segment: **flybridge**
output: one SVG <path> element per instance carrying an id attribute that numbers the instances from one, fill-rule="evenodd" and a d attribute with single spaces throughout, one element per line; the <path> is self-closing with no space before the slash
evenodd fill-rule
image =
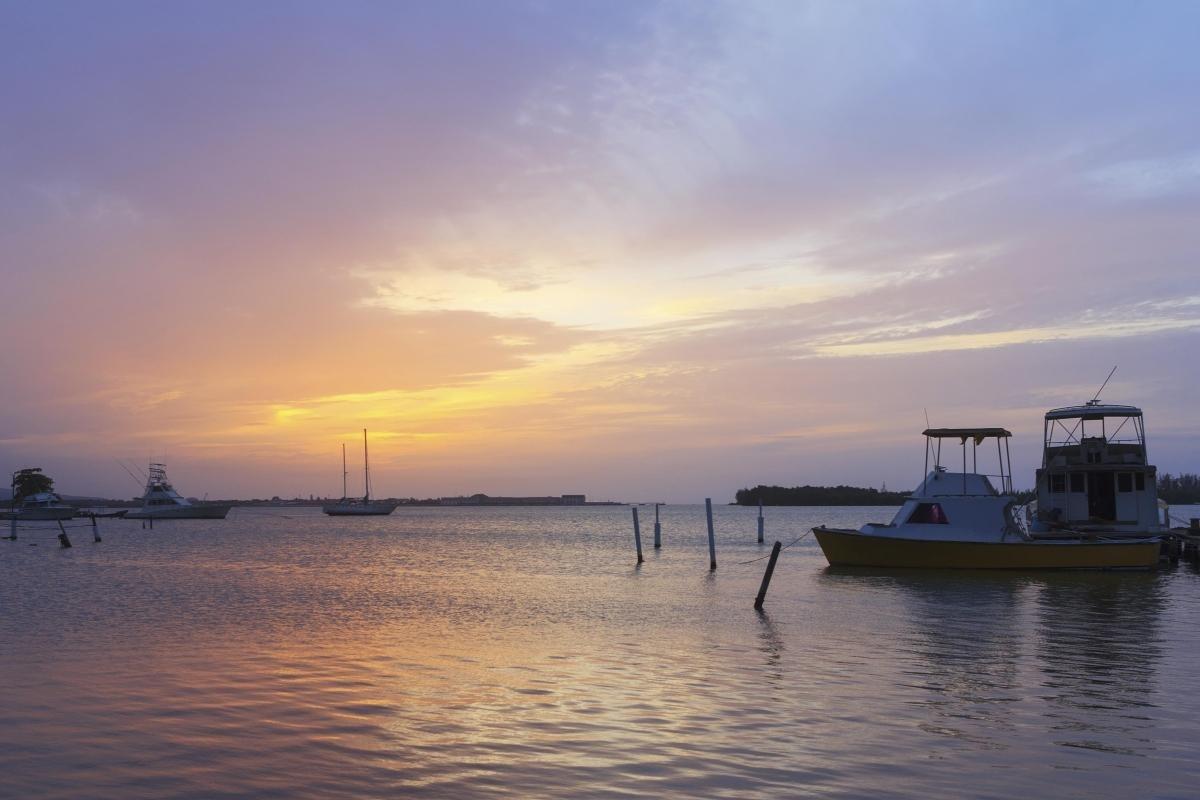
<path id="1" fill-rule="evenodd" d="M 1147 464 L 1147 457 L 1143 413 L 1135 406 L 1100 404 L 1093 401 L 1084 405 L 1055 409 L 1045 413 L 1043 467 L 1077 464 Z"/>

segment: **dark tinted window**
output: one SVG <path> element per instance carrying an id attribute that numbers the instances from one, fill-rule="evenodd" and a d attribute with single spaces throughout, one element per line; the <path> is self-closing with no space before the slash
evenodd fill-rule
<path id="1" fill-rule="evenodd" d="M 1048 476 L 1049 488 L 1050 492 L 1055 493 L 1062 493 L 1066 491 L 1066 476 L 1062 474 L 1052 474 Z"/>
<path id="2" fill-rule="evenodd" d="M 1070 473 L 1070 491 L 1073 492 L 1080 493 L 1085 491 L 1085 477 L 1083 473 Z"/>
<path id="3" fill-rule="evenodd" d="M 1145 475 L 1142 473 L 1135 473 L 1135 486 L 1137 491 L 1143 491 L 1145 488 Z"/>
<path id="4" fill-rule="evenodd" d="M 1133 488 L 1132 473 L 1118 473 L 1117 476 L 1118 492 L 1132 492 Z"/>
<path id="5" fill-rule="evenodd" d="M 934 503 L 920 503 L 909 518 L 908 522 L 912 523 L 927 524 L 949 524 L 940 504 Z"/>

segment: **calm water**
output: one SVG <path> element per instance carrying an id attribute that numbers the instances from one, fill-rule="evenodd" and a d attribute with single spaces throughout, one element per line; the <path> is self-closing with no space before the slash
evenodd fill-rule
<path id="1" fill-rule="evenodd" d="M 233 512 L 227 522 L 165 522 L 146 532 L 135 522 L 103 521 L 101 545 L 80 528 L 72 550 L 59 550 L 49 532 L 0 545 L 0 796 L 7 797 L 738 797 L 1196 797 L 1200 770 L 1200 576 L 1186 565 L 1152 574 L 989 574 L 831 572 L 811 537 L 784 551 L 762 616 L 751 609 L 765 562 L 736 564 L 759 556 L 753 509 L 717 508 L 719 569 L 708 573 L 703 506 L 663 508 L 664 550 L 652 550 L 652 509 L 642 509 L 646 564 L 635 569 L 629 508 L 523 509 L 404 509 L 379 520 L 329 519 L 310 509 Z M 814 523 L 854 525 L 891 516 L 888 509 L 768 509 L 768 540 L 790 541 Z"/>

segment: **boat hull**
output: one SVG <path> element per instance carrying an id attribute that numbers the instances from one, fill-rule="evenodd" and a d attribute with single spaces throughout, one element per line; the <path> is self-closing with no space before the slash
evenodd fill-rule
<path id="1" fill-rule="evenodd" d="M 868 535 L 855 531 L 817 527 L 812 531 L 831 566 L 937 569 L 1150 569 L 1158 563 L 1160 544 L 1157 539 L 1129 541 L 1028 541 L 994 542 L 938 541 Z"/>
<path id="2" fill-rule="evenodd" d="M 132 509 L 124 515 L 126 519 L 225 519 L 232 506 L 227 504 L 213 504 L 183 506 L 165 506 L 157 508 Z"/>
<path id="3" fill-rule="evenodd" d="M 78 513 L 76 508 L 35 508 L 33 509 L 20 509 L 14 512 L 6 512 L 0 515 L 0 519 L 10 520 L 15 519 L 22 521 L 59 521 L 71 519 Z"/>
<path id="4" fill-rule="evenodd" d="M 338 504 L 323 506 L 322 510 L 326 515 L 335 516 L 383 516 L 390 515 L 396 508 L 398 504 L 384 503 L 367 503 L 369 504 L 345 505 Z"/>

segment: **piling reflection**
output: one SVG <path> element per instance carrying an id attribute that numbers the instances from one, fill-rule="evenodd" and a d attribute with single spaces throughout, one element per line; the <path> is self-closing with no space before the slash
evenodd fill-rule
<path id="1" fill-rule="evenodd" d="M 783 659 L 785 651 L 784 641 L 778 628 L 766 611 L 757 611 L 759 626 L 757 635 L 758 639 L 758 649 L 763 654 L 765 670 L 762 675 L 774 683 L 781 683 L 783 679 Z"/>

